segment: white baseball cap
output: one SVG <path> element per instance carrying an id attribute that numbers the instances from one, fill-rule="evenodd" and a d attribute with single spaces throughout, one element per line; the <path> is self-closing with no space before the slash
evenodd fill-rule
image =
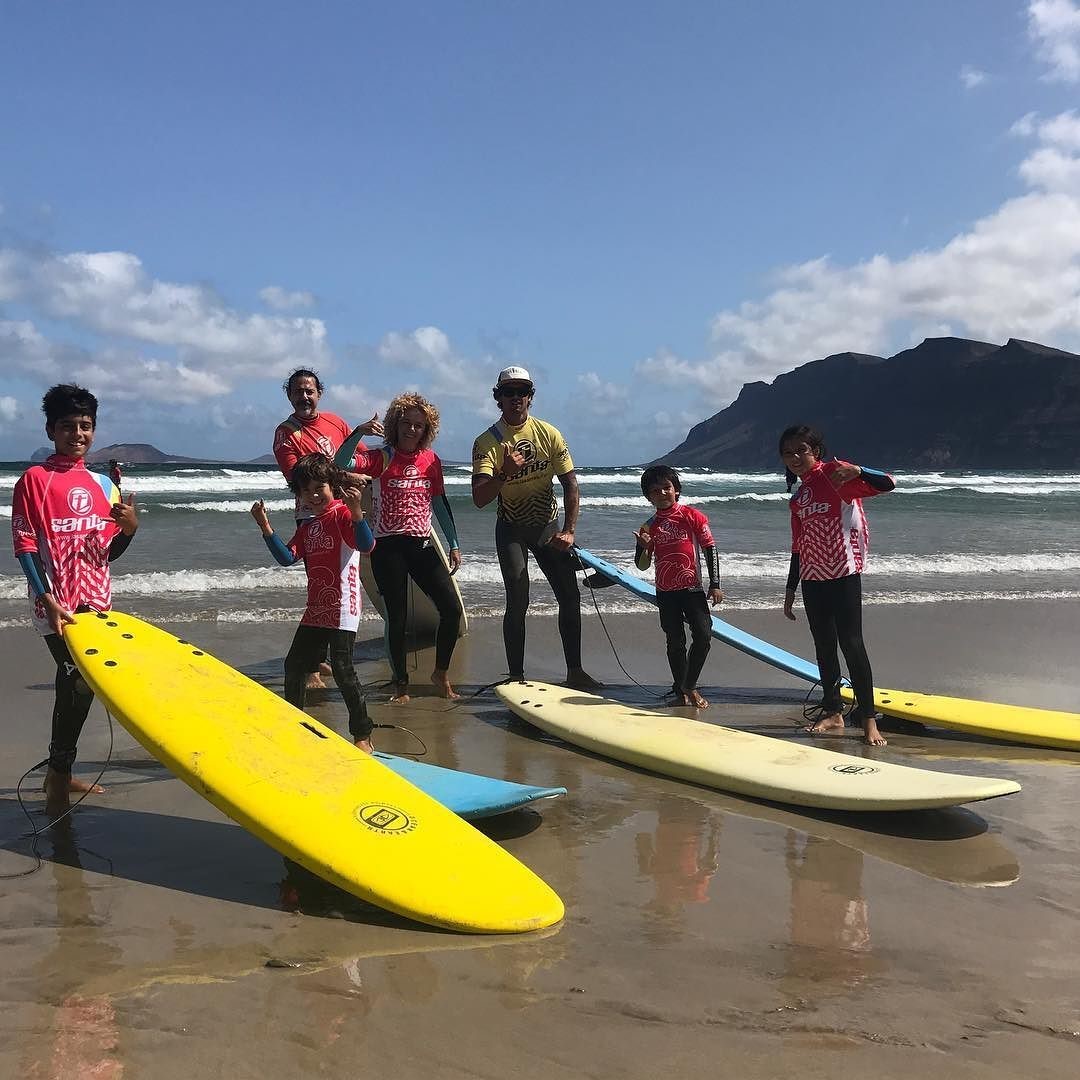
<path id="1" fill-rule="evenodd" d="M 533 385 L 531 377 L 527 370 L 518 366 L 510 366 L 501 370 L 498 375 L 496 386 L 500 386 L 509 382 L 518 382 Z"/>

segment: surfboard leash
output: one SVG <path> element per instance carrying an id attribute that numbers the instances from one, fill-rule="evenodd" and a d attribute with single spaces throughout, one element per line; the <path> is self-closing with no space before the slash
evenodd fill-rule
<path id="1" fill-rule="evenodd" d="M 373 723 L 373 729 L 396 730 L 402 731 L 412 737 L 420 745 L 421 749 L 419 752 L 413 751 L 405 751 L 399 752 L 397 756 L 413 758 L 418 758 L 426 755 L 428 751 L 428 747 L 422 738 L 415 732 L 399 724 Z"/>
<path id="2" fill-rule="evenodd" d="M 599 621 L 619 668 L 627 678 L 645 693 L 651 700 L 662 701 L 670 695 L 667 691 L 657 694 L 642 684 L 629 673 L 622 662 L 610 633 L 607 627 L 595 595 L 596 588 L 590 578 L 589 570 L 582 562 L 575 550 L 573 554 L 579 569 L 585 574 L 584 581 L 588 588 Z"/>
<path id="3" fill-rule="evenodd" d="M 47 823 L 45 827 L 39 829 L 22 796 L 22 785 L 31 774 L 48 765 L 49 759 L 45 758 L 28 769 L 19 779 L 16 786 L 16 794 L 19 804 L 31 827 L 29 852 L 35 859 L 35 865 L 30 869 L 13 873 L 0 874 L 0 880 L 9 880 L 32 875 L 42 868 L 43 861 L 37 846 L 40 839 L 44 834 L 69 816 L 92 792 L 92 788 L 98 784 L 110 765 L 114 747 L 114 727 L 112 715 L 106 707 L 105 711 L 108 722 L 109 744 L 105 760 L 96 778 L 85 792 L 61 814 Z M 96 855 L 109 864 L 111 873 L 112 863 L 107 857 Z"/>

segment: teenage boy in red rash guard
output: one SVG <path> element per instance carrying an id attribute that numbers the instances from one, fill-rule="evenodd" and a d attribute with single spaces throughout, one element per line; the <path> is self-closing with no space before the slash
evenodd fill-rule
<path id="1" fill-rule="evenodd" d="M 701 577 L 699 556 L 703 553 L 708 571 L 708 601 L 715 606 L 723 602 L 717 553 L 707 516 L 694 508 L 680 504 L 681 480 L 671 467 L 659 465 L 646 469 L 641 478 L 642 492 L 657 511 L 636 533 L 635 564 L 644 571 L 655 557 L 655 586 L 661 626 L 665 633 L 676 704 L 701 709 L 708 708 L 708 701 L 697 691 L 697 682 L 711 645 L 711 619 Z M 684 621 L 690 623 L 691 645 L 687 652 Z"/>
<path id="2" fill-rule="evenodd" d="M 72 777 L 78 739 L 94 697 L 80 676 L 63 639 L 64 627 L 74 622 L 73 614 L 82 611 L 108 611 L 111 606 L 110 563 L 125 551 L 138 526 L 133 494 L 122 503 L 118 489 L 108 476 L 88 471 L 84 460 L 94 441 L 98 403 L 92 393 L 73 384 L 51 386 L 42 400 L 46 432 L 56 451 L 41 464 L 31 466 L 16 483 L 12 501 L 13 550 L 27 578 L 33 621 L 57 665 L 51 739 L 45 785 L 47 812 L 56 817 L 70 806 L 70 792 L 104 791 Z"/>
<path id="3" fill-rule="evenodd" d="M 349 425 L 339 415 L 319 410 L 319 403 L 325 388 L 318 374 L 311 369 L 299 368 L 291 373 L 282 388 L 293 407 L 293 413 L 276 428 L 273 441 L 273 453 L 286 482 L 291 483 L 293 470 L 301 457 L 312 453 L 320 453 L 333 460 L 339 449 L 350 435 Z M 321 675 L 330 671 L 324 663 L 320 671 L 321 658 L 317 658 L 307 678 L 307 689 L 326 689 Z M 376 414 L 353 432 L 359 438 L 368 435 L 382 435 L 383 427 Z M 297 524 L 312 514 L 297 495 L 295 512 Z M 352 477 L 354 483 L 362 485 L 363 479 L 358 475 Z"/>
<path id="4" fill-rule="evenodd" d="M 820 718 L 806 729 L 812 734 L 843 735 L 845 725 L 840 696 L 841 680 L 838 645 L 846 660 L 857 704 L 851 714 L 854 723 L 862 727 L 866 744 L 885 747 L 886 741 L 878 729 L 871 667 L 862 633 L 862 574 L 868 549 L 869 531 L 861 500 L 895 489 L 893 476 L 840 460 L 827 460 L 822 434 L 805 424 L 786 428 L 778 441 L 789 493 L 797 480 L 801 483 L 790 501 L 792 551 L 783 612 L 792 621 L 796 586 L 801 582 L 803 601 L 814 642 L 823 693 Z"/>
<path id="5" fill-rule="evenodd" d="M 308 581 L 307 605 L 285 661 L 285 699 L 300 709 L 305 708 L 306 675 L 329 647 L 330 667 L 348 709 L 350 734 L 357 746 L 371 753 L 372 724 L 353 664 L 352 653 L 361 610 L 359 555 L 371 553 L 376 542 L 361 508 L 361 490 L 348 484 L 345 474 L 320 452 L 300 458 L 293 469 L 290 487 L 310 511 L 287 545 L 274 532 L 261 499 L 250 508 L 272 555 L 279 564 L 288 567 L 303 559 Z"/>

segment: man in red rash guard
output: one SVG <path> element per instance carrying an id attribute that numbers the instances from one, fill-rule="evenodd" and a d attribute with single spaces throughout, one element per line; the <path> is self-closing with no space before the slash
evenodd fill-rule
<path id="1" fill-rule="evenodd" d="M 338 450 L 352 432 L 347 423 L 337 415 L 319 410 L 319 401 L 325 389 L 317 373 L 301 367 L 290 374 L 283 388 L 295 411 L 274 430 L 273 453 L 286 482 L 290 482 L 297 462 L 307 454 L 322 453 L 332 461 Z M 325 689 L 322 676 L 331 672 L 325 661 L 308 675 L 307 689 Z M 363 435 L 382 435 L 383 428 L 377 414 L 355 431 Z M 297 494 L 295 512 L 297 524 L 313 515 Z M 366 479 L 357 474 L 349 474 L 352 483 L 362 486 Z"/>
<path id="2" fill-rule="evenodd" d="M 42 401 L 47 433 L 56 450 L 43 464 L 31 466 L 16 483 L 12 500 L 12 528 L 14 552 L 27 577 L 35 627 L 42 635 L 57 666 L 51 740 L 45 782 L 47 813 L 56 818 L 70 806 L 70 792 L 102 792 L 102 788 L 71 777 L 78 739 L 94 697 L 80 675 L 63 640 L 64 627 L 74 621 L 73 612 L 111 609 L 110 562 L 123 553 L 138 527 L 133 494 L 121 503 L 119 490 L 107 476 L 88 471 L 84 459 L 94 440 L 98 402 L 92 393 L 73 384 L 50 387 Z"/>

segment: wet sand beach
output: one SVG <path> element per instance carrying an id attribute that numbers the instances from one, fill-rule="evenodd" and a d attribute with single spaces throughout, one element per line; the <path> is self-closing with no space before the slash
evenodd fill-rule
<path id="1" fill-rule="evenodd" d="M 911 1075 L 928 1069 L 947 1077 L 1069 1077 L 1080 1062 L 1080 1010 L 1075 991 L 1080 958 L 1080 753 L 1008 746 L 943 732 L 889 733 L 889 747 L 871 751 L 854 738 L 824 743 L 832 749 L 913 765 L 1016 779 L 1022 793 L 965 809 L 890 816 L 826 814 L 755 802 L 638 771 L 555 742 L 512 717 L 490 692 L 452 706 L 425 693 L 431 654 L 418 655 L 412 704 L 395 708 L 373 693 L 375 722 L 406 724 L 426 742 L 431 763 L 537 784 L 567 786 L 568 797 L 488 821 L 483 827 L 559 891 L 568 909 L 563 925 L 533 936 L 476 938 L 420 928 L 311 883 L 158 765 L 117 726 L 105 787 L 39 842 L 41 869 L 0 881 L 0 1076 L 134 1078 L 355 1076 L 465 1078 Z M 1080 604 L 1033 602 L 871 606 L 864 612 L 877 685 L 1077 711 L 1080 703 L 1075 663 Z M 0 786 L 0 874 L 33 870 L 14 782 L 46 752 L 53 677 L 46 649 L 29 629 L 1 629 L 5 754 Z M 794 739 L 806 686 L 715 642 L 702 679 L 709 721 Z M 645 704 L 667 684 L 663 638 L 653 614 L 585 618 L 586 667 L 621 700 Z M 278 690 L 292 626 L 177 624 L 171 628 Z M 500 621 L 478 618 L 454 659 L 453 680 L 466 694 L 503 675 Z M 736 612 L 733 623 L 803 655 L 810 653 L 806 621 L 788 625 L 778 612 Z M 553 617 L 529 622 L 528 674 L 554 682 L 563 675 Z M 110 752 L 107 720 L 98 704 L 86 724 L 77 770 L 90 779 Z M 386 678 L 376 626 L 364 623 L 356 667 L 367 684 Z M 334 690 L 313 699 L 312 714 L 344 733 L 345 707 Z M 44 826 L 39 773 L 22 790 L 34 820 Z M 414 749 L 407 735 L 378 731 L 377 747 L 396 754 Z"/>

